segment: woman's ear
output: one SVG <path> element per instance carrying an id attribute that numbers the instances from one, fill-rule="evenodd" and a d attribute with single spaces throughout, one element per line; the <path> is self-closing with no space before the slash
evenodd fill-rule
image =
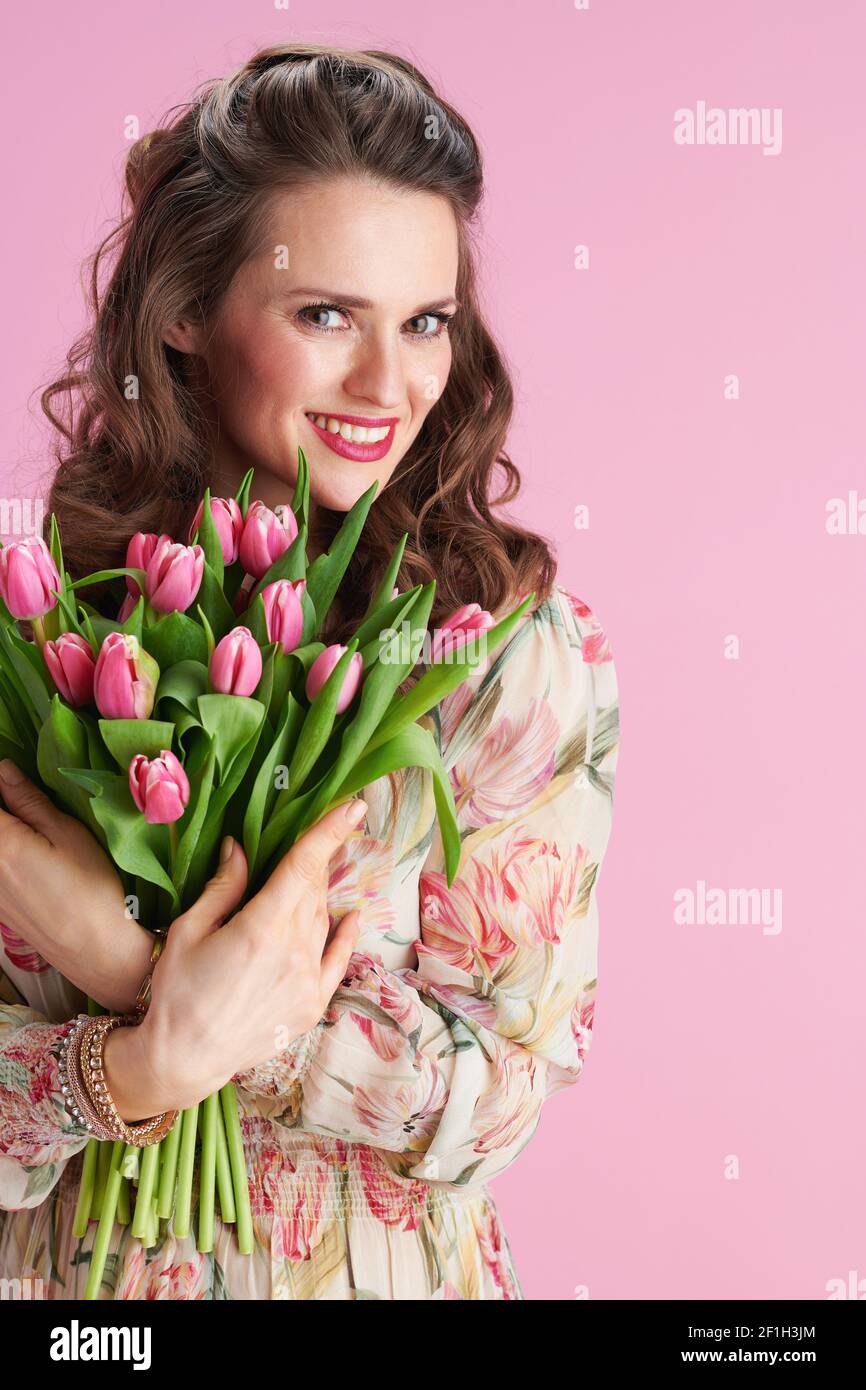
<path id="1" fill-rule="evenodd" d="M 199 353 L 199 337 L 198 326 L 185 320 L 179 320 L 163 328 L 161 337 L 165 343 L 184 353 Z"/>

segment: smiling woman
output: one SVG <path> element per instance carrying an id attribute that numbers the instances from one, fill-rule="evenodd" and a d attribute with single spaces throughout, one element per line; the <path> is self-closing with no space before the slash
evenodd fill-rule
<path id="1" fill-rule="evenodd" d="M 401 460 L 407 456 L 446 385 L 453 362 L 448 326 L 456 308 L 455 288 L 459 271 L 459 237 L 454 211 L 442 195 L 392 187 L 360 174 L 320 180 L 266 195 L 259 236 L 261 248 L 241 265 L 207 324 L 182 319 L 165 330 L 164 340 L 184 355 L 202 398 L 213 402 L 210 417 L 214 439 L 214 480 L 218 492 L 234 492 L 250 463 L 256 466 L 256 487 L 269 506 L 283 499 L 295 471 L 299 443 L 308 455 L 316 485 L 315 505 L 344 513 L 375 480 L 381 495 Z M 314 278 L 344 291 L 299 288 Z M 370 442 L 370 430 L 383 432 Z"/>
<path id="2" fill-rule="evenodd" d="M 252 466 L 256 499 L 276 509 L 290 501 L 301 447 L 310 462 L 310 555 L 327 548 L 346 512 L 376 482 L 377 497 L 328 617 L 326 641 L 341 642 L 354 630 L 399 542 L 407 535 L 396 587 L 437 581 L 429 627 L 436 643 L 459 623 L 484 630 L 531 590 L 536 596 L 506 640 L 428 717 L 455 794 L 461 862 L 449 885 L 429 772 L 379 779 L 361 790 L 369 814 L 357 830 L 318 823 L 275 869 L 291 909 L 268 913 L 249 950 L 245 853 L 236 845 L 200 899 L 175 923 L 153 971 L 151 1004 L 139 1028 L 115 1027 L 104 1047 L 105 1082 L 123 1118 L 133 1122 L 206 1096 L 235 1067 L 256 1248 L 241 1255 L 230 1223 L 216 1219 L 212 1248 L 200 1252 L 192 1236 L 165 1219 L 149 1247 L 114 1227 L 100 1296 L 119 1299 L 520 1299 L 524 1295 L 487 1181 L 511 1165 L 534 1134 L 546 1097 L 578 1080 L 591 1041 L 597 973 L 599 871 L 608 841 L 618 743 L 618 691 L 609 641 L 589 606 L 559 583 L 549 544 L 500 513 L 521 482 L 504 446 L 513 404 L 507 371 L 478 305 L 470 229 L 483 189 L 479 147 L 467 125 L 412 64 L 395 55 L 298 44 L 267 49 L 205 90 L 129 153 L 129 213 L 95 255 L 91 326 L 42 400 L 61 437 L 51 498 L 72 577 L 122 564 L 134 533 L 187 535 L 205 485 L 225 499 Z M 4 782 L 0 832 L 0 1276 L 42 1278 L 49 1298 L 81 1298 L 94 1248 L 95 1225 L 75 1221 L 88 1132 L 66 1110 L 55 1053 L 88 995 L 109 1008 L 125 1008 L 149 967 L 149 924 L 118 921 L 119 879 L 34 788 Z M 575 1153 L 550 1154 L 566 1191 Z M 118 253 L 103 287 L 103 256 Z"/>

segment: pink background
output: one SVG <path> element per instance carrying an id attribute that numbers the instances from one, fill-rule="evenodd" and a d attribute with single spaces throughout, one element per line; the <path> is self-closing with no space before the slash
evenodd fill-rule
<path id="1" fill-rule="evenodd" d="M 828 1279 L 866 1278 L 863 997 L 864 567 L 866 535 L 828 535 L 827 500 L 866 492 L 864 461 L 864 214 L 862 60 L 866 28 L 861 0 L 655 0 L 524 3 L 364 3 L 362 23 L 328 0 L 291 0 L 290 12 L 238 0 L 171 0 L 128 9 L 106 1 L 28 8 L 18 1 L 0 93 L 6 214 L 0 227 L 4 312 L 0 495 L 32 494 L 48 463 L 35 389 L 48 379 L 80 324 L 79 264 L 115 215 L 127 114 L 149 129 L 170 105 L 266 43 L 296 37 L 395 49 L 414 57 L 473 124 L 486 153 L 485 277 L 488 312 L 514 366 L 519 406 L 509 450 L 527 479 L 519 514 L 558 545 L 561 579 L 593 608 L 610 635 L 622 696 L 622 741 L 611 843 L 600 878 L 600 981 L 593 1048 L 580 1083 L 550 1099 L 534 1139 L 494 1188 L 528 1298 L 627 1298 L 826 1298 Z M 782 151 L 772 158 L 755 146 L 676 146 L 672 113 L 697 104 L 783 108 Z M 712 887 L 782 889 L 782 930 L 674 923 L 673 893 L 702 879 Z M 573 268 L 575 244 L 589 244 L 590 270 Z M 741 399 L 723 398 L 726 374 L 739 375 Z M 577 504 L 589 505 L 589 530 L 572 527 Z M 739 660 L 724 658 L 727 635 L 739 638 Z M 739 1179 L 725 1178 L 726 1156 L 738 1157 Z"/>

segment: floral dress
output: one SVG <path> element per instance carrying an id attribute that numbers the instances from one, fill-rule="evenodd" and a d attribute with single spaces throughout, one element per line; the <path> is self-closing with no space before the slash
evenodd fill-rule
<path id="1" fill-rule="evenodd" d="M 525 1297 L 488 1183 L 513 1163 L 534 1134 L 545 1098 L 577 1081 L 590 1046 L 597 974 L 599 868 L 609 839 L 618 739 L 617 683 L 609 643 L 589 607 L 558 584 L 548 599 L 526 615 L 479 669 L 427 716 L 452 781 L 461 836 L 459 874 L 448 888 L 429 772 L 414 768 L 406 777 L 393 832 L 389 833 L 390 783 L 383 777 L 364 790 L 368 819 L 332 860 L 327 905 L 334 918 L 361 904 L 364 923 L 348 970 L 318 1025 L 270 1061 L 236 1076 L 255 1236 L 253 1254 L 238 1253 L 233 1225 L 222 1226 L 217 1203 L 212 1253 L 198 1253 L 195 1234 L 178 1238 L 162 1220 L 156 1245 L 144 1249 L 126 1225 L 114 1227 L 100 1295 L 103 1299 L 521 1299 Z M 86 1004 L 83 994 L 8 929 L 0 926 L 0 1279 L 22 1279 L 23 1296 L 80 1300 L 85 1289 L 96 1221 L 79 1240 L 71 1231 L 87 1132 L 64 1111 L 52 1046 Z"/>

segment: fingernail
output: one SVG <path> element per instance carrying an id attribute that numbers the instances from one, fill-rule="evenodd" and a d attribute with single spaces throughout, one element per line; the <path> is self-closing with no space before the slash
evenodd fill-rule
<path id="1" fill-rule="evenodd" d="M 18 785 L 24 781 L 25 775 L 11 759 L 5 759 L 0 762 L 0 779 L 11 785 Z"/>
<path id="2" fill-rule="evenodd" d="M 345 811 L 346 819 L 350 825 L 354 826 L 360 823 L 365 816 L 368 808 L 367 803 L 362 800 L 354 799 L 347 804 Z"/>
<path id="3" fill-rule="evenodd" d="M 233 837 L 228 836 L 223 839 L 220 851 L 220 863 L 226 863 L 231 856 L 235 843 Z"/>

